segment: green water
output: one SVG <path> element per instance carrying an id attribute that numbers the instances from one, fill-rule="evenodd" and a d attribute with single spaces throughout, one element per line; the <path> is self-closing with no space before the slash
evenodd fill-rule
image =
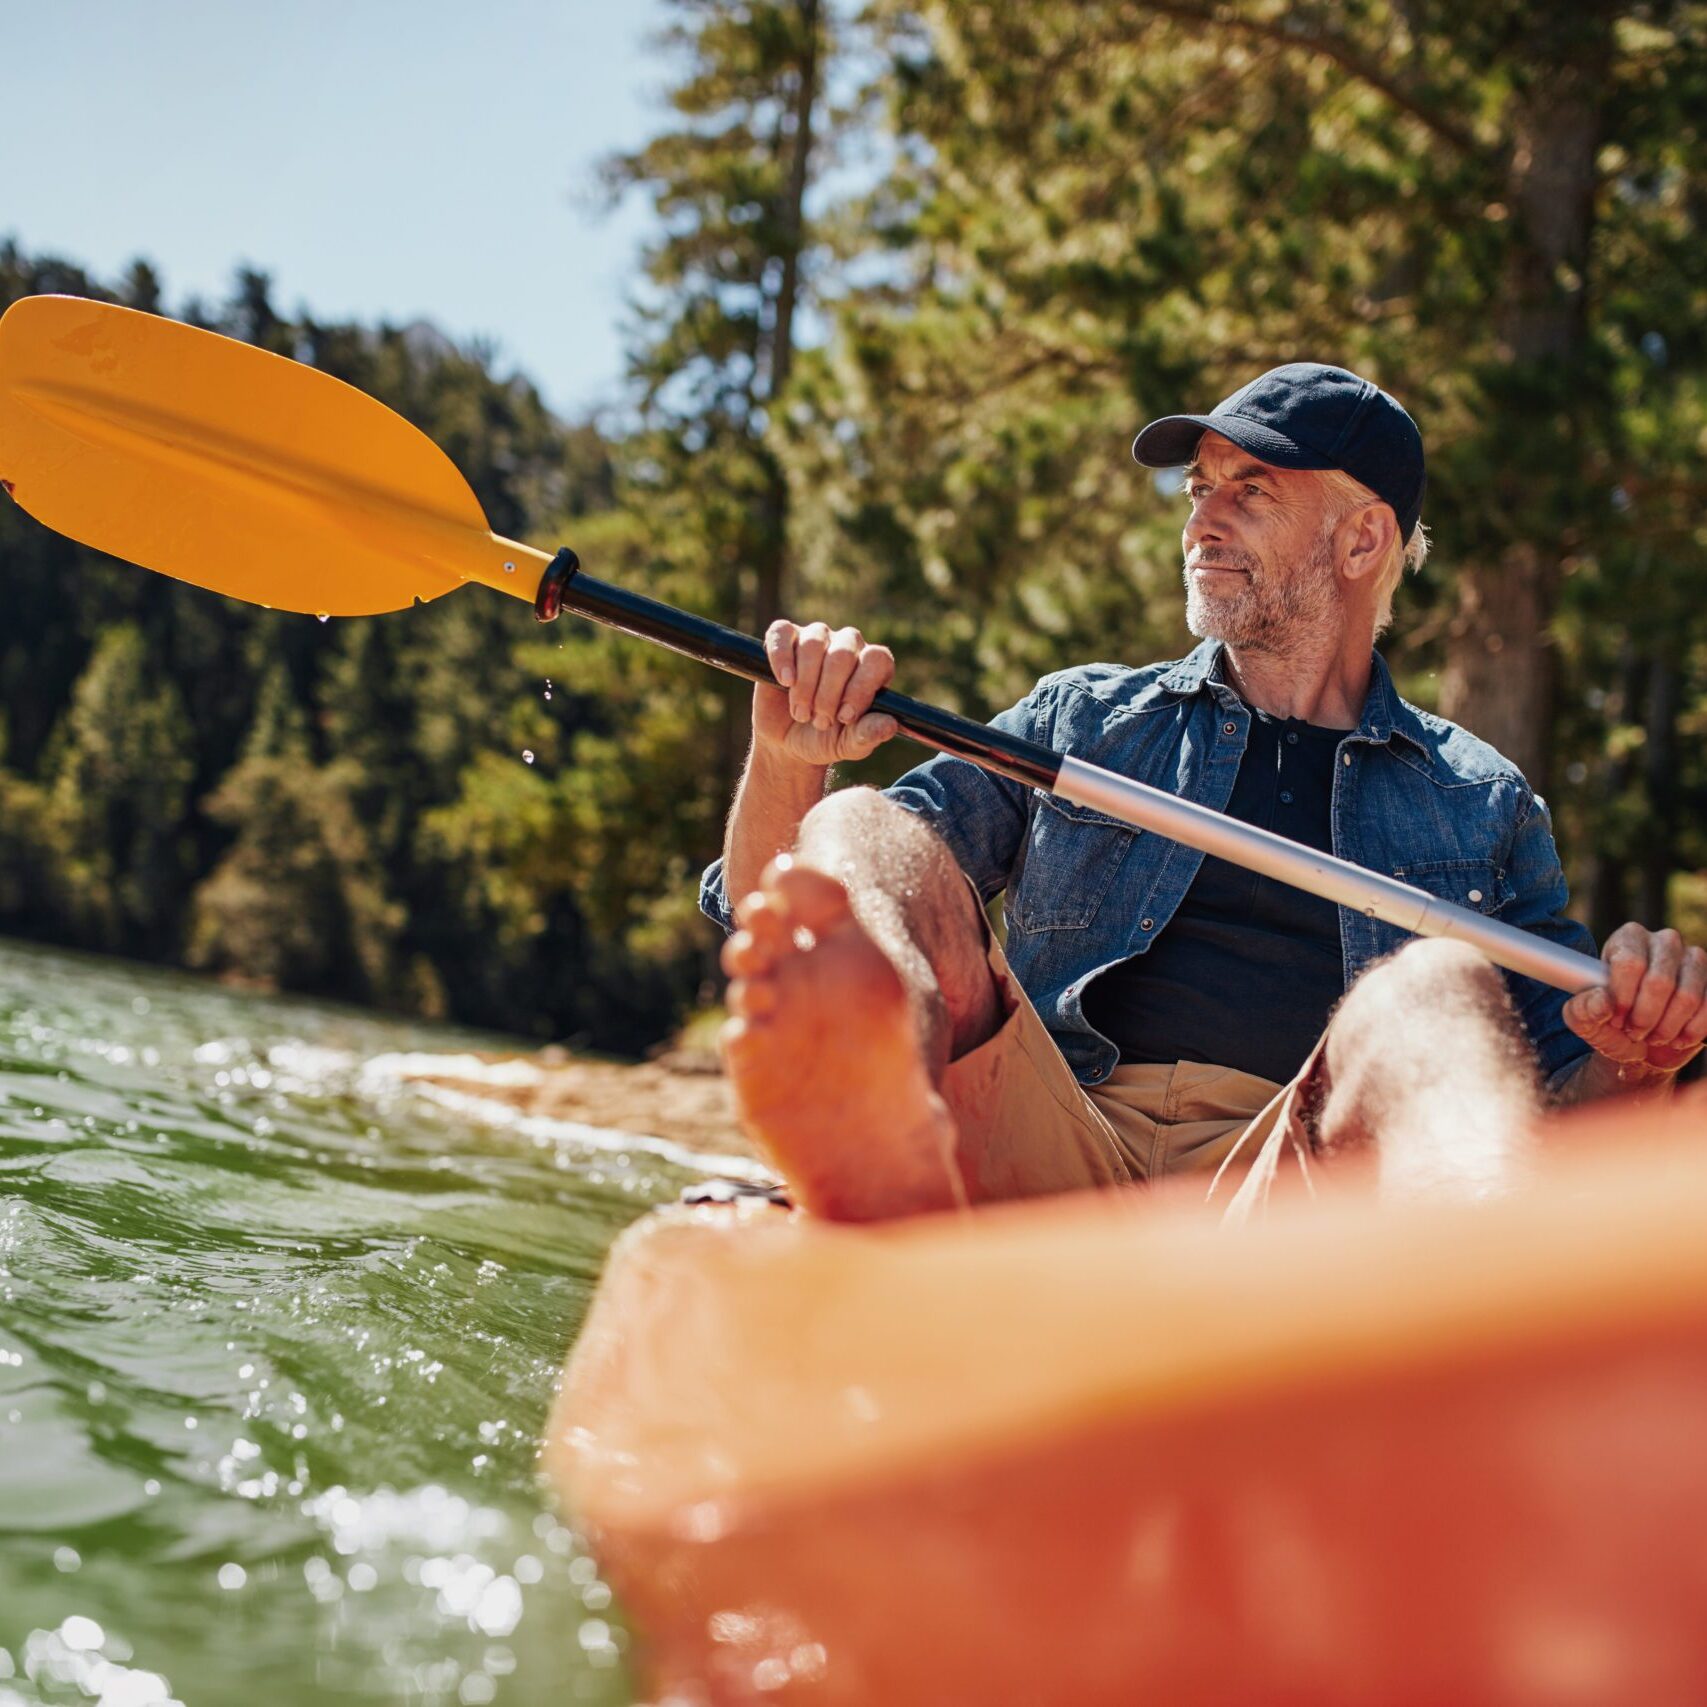
<path id="1" fill-rule="evenodd" d="M 451 1051 L 494 1042 L 295 1002 L 251 997 L 134 967 L 0 944 L 0 1705 L 99 1701 L 113 1707 L 155 1704 L 628 1702 L 625 1630 L 591 1564 L 550 1510 L 532 1461 L 554 1385 L 611 1237 L 649 1203 L 676 1194 L 685 1169 L 614 1139 L 480 1121 L 365 1063 L 390 1051 Z"/>

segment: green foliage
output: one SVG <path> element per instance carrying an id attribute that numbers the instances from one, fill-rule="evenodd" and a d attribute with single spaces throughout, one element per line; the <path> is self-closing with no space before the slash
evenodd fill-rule
<path id="1" fill-rule="evenodd" d="M 637 1047 L 668 1027 L 685 982 L 634 962 L 616 930 L 588 930 L 577 888 L 560 883 L 521 906 L 538 868 L 507 867 L 518 839 L 444 836 L 470 779 L 527 773 L 519 754 L 529 744 L 555 760 L 580 701 L 568 693 L 544 702 L 533 633 L 505 602 L 463 593 L 386 619 L 325 623 L 241 606 L 101 558 L 54 534 L 0 505 L 0 566 L 9 614 L 0 641 L 0 929 L 199 966 L 244 979 L 616 1047 Z M 229 304 L 190 317 L 323 367 L 401 410 L 456 456 L 497 529 L 525 537 L 548 515 L 573 520 L 610 503 L 613 473 L 599 433 L 553 421 L 525 381 L 495 377 L 481 352 L 458 351 L 428 327 L 372 329 L 289 318 L 275 309 L 264 277 L 242 273 Z M 76 269 L 0 247 L 0 304 L 41 289 L 104 294 Z M 160 307 L 159 280 L 139 265 L 124 290 L 138 306 Z"/>
<path id="2" fill-rule="evenodd" d="M 296 990 L 350 995 L 395 1006 L 402 986 L 395 966 L 404 910 L 388 896 L 382 867 L 355 803 L 362 769 L 351 757 L 318 767 L 310 757 L 307 722 L 279 662 L 265 670 L 254 717 L 241 757 L 203 806 L 206 815 L 234 832 L 234 842 L 196 889 L 185 957 L 190 965 Z"/>
<path id="3" fill-rule="evenodd" d="M 82 945 L 124 954 L 158 955 L 175 945 L 189 871 L 183 812 L 193 772 L 188 721 L 175 686 L 157 674 L 138 629 L 123 623 L 103 633 L 78 683 L 62 726 L 55 739 L 49 809 L 71 928 Z"/>
<path id="4" fill-rule="evenodd" d="M 1180 647 L 1179 501 L 1129 459 L 1131 431 L 1149 415 L 1203 406 L 1267 365 L 1304 356 L 1346 362 L 1390 385 L 1417 413 L 1431 450 L 1431 566 L 1403 595 L 1389 652 L 1405 690 L 1503 744 L 1548 788 L 1580 901 L 1602 931 L 1627 915 L 1696 917 L 1707 856 L 1707 256 L 1702 236 L 1707 5 L 1667 0 L 1557 7 L 1434 0 L 1043 0 L 1025 7 L 909 0 L 670 0 L 667 98 L 651 141 L 606 165 L 611 196 L 644 196 L 658 217 L 635 291 L 630 406 L 620 437 L 552 419 L 529 386 L 425 327 L 366 327 L 280 313 L 263 274 L 239 273 L 230 300 L 185 316 L 322 368 L 382 398 L 447 448 L 502 534 L 575 546 L 591 571 L 750 631 L 779 614 L 853 622 L 896 647 L 903 689 L 984 715 L 1066 661 L 1168 657 Z M 250 978 L 617 1048 L 641 1048 L 716 987 L 715 934 L 693 911 L 694 876 L 714 850 L 747 739 L 747 689 L 662 651 L 569 621 L 537 632 L 505 601 L 466 592 L 387 618 L 323 624 L 250 609 L 102 560 L 0 505 L 0 928 L 187 962 Z M 163 308 L 161 281 L 140 262 L 113 292 L 61 261 L 0 245 L 0 300 L 55 289 Z M 899 742 L 858 770 L 881 781 L 918 755 Z"/>

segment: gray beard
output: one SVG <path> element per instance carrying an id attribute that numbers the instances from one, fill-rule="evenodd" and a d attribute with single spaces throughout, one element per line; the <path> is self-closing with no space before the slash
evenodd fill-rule
<path id="1" fill-rule="evenodd" d="M 1324 533 L 1296 573 L 1276 581 L 1253 553 L 1216 547 L 1198 555 L 1199 562 L 1242 570 L 1248 579 L 1236 594 L 1208 597 L 1194 582 L 1189 570 L 1185 572 L 1186 620 L 1189 631 L 1200 639 L 1217 639 L 1239 650 L 1289 653 L 1308 637 L 1318 640 L 1325 630 L 1338 624 L 1342 596 L 1333 563 L 1330 534 Z"/>

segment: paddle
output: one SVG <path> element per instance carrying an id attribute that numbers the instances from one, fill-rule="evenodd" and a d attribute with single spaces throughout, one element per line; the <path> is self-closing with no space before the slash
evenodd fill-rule
<path id="1" fill-rule="evenodd" d="M 378 401 L 321 372 L 225 337 L 129 309 L 63 296 L 22 299 L 0 319 L 0 482 L 31 516 L 86 545 L 193 584 L 266 607 L 328 616 L 381 613 L 435 598 L 471 580 L 532 602 L 541 621 L 568 610 L 757 682 L 773 681 L 759 640 L 585 575 L 569 549 L 550 556 L 492 533 L 472 491 L 442 450 Z M 1605 982 L 1604 964 L 1391 879 L 1071 757 L 886 690 L 875 701 L 913 740 L 1421 935 L 1450 936 L 1473 944 L 1497 964 L 1573 993 Z"/>

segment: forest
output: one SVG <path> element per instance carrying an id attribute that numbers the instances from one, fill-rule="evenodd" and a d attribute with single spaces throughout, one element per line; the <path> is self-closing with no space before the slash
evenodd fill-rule
<path id="1" fill-rule="evenodd" d="M 280 284 L 245 268 L 220 302 L 172 300 L 149 262 L 103 280 L 14 236 L 0 247 L 0 307 L 39 291 L 97 296 L 215 328 L 370 390 L 446 448 L 502 535 L 575 548 L 591 572 L 754 632 L 779 613 L 853 623 L 895 647 L 902 690 L 984 717 L 1015 701 L 1042 672 L 1096 658 L 1138 663 L 1183 651 L 1178 492 L 1129 459 L 1135 426 L 1175 409 L 1201 410 L 1267 366 L 1302 358 L 1353 366 L 1404 400 L 1429 446 L 1431 555 L 1382 645 L 1407 698 L 1464 723 L 1512 757 L 1550 800 L 1578 911 L 1600 937 L 1627 917 L 1707 932 L 1707 5 L 1442 0 L 1034 0 L 1034 4 L 671 0 L 656 133 L 603 167 L 610 198 L 641 197 L 657 216 L 635 274 L 623 403 L 596 422 L 554 419 L 527 378 L 425 326 L 335 324 L 279 308 Z M 615 1052 L 642 1053 L 718 997 L 717 931 L 695 911 L 695 875 L 714 852 L 747 739 L 747 690 L 675 656 L 470 590 L 389 617 L 326 621 L 252 609 L 100 557 L 0 503 L 0 932 Z M 896 742 L 856 771 L 880 782 L 920 755 Z"/>

